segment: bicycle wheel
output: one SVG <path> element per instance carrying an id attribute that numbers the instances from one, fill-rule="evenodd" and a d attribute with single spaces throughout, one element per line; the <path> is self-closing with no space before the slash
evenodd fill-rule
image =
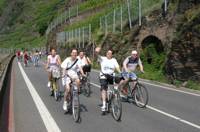
<path id="1" fill-rule="evenodd" d="M 132 92 L 132 96 L 134 93 L 134 96 L 135 102 L 138 107 L 142 108 L 146 107 L 146 106 L 148 102 L 149 96 L 148 98 L 148 93 L 147 88 L 143 85 L 138 83 L 136 84 L 136 88 L 133 93 L 133 90 Z"/>
<path id="2" fill-rule="evenodd" d="M 88 97 L 90 96 L 90 91 L 91 93 L 90 89 L 91 87 L 89 81 L 90 80 L 87 80 L 84 86 L 85 88 L 84 87 L 85 91 L 85 96 Z"/>
<path id="3" fill-rule="evenodd" d="M 121 120 L 122 110 L 122 106 L 120 98 L 120 95 L 118 91 L 115 91 L 112 96 L 111 103 L 112 113 L 113 117 L 116 121 L 120 121 Z"/>
<path id="4" fill-rule="evenodd" d="M 73 91 L 73 101 L 72 99 L 73 103 L 72 101 L 72 107 L 73 117 L 75 122 L 78 122 L 80 118 L 80 108 L 79 97 L 77 91 Z"/>
<path id="5" fill-rule="evenodd" d="M 55 78 L 53 81 L 53 85 L 54 97 L 57 102 L 59 98 L 59 93 L 57 84 L 57 80 Z"/>

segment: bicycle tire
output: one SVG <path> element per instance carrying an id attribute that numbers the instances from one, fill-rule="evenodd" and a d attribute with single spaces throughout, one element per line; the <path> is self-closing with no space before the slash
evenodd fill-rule
<path id="1" fill-rule="evenodd" d="M 146 106 L 148 103 L 149 97 L 147 89 L 144 85 L 137 83 L 136 86 L 135 90 L 132 91 L 132 96 L 134 96 L 135 102 L 138 107 L 142 108 L 146 107 Z"/>
<path id="2" fill-rule="evenodd" d="M 91 86 L 89 82 L 88 81 L 87 79 L 85 86 L 84 84 L 85 89 L 84 87 L 85 91 L 85 96 L 88 97 L 90 96 L 90 91 L 91 93 L 90 89 L 91 91 Z"/>
<path id="3" fill-rule="evenodd" d="M 57 102 L 59 99 L 59 93 L 58 89 L 57 80 L 55 79 L 53 79 L 53 85 L 54 97 Z"/>
<path id="4" fill-rule="evenodd" d="M 75 92 L 73 92 L 72 106 L 72 110 L 73 116 L 75 122 L 78 122 L 80 118 L 80 107 L 79 96 L 76 90 Z"/>
<path id="5" fill-rule="evenodd" d="M 121 120 L 122 112 L 122 106 L 119 92 L 117 91 L 116 90 L 112 96 L 111 103 L 112 114 L 113 118 L 117 121 L 120 121 Z"/>

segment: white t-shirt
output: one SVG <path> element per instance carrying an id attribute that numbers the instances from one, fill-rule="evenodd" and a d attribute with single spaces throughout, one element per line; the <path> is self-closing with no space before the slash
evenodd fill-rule
<path id="1" fill-rule="evenodd" d="M 76 64 L 73 63 L 77 60 L 72 61 L 71 57 L 69 57 L 67 58 L 62 62 L 61 66 L 63 69 L 67 69 L 67 68 L 71 67 L 72 63 L 73 64 L 75 65 L 67 71 L 69 72 L 73 72 L 77 73 L 79 70 L 80 65 L 79 62 L 76 62 Z"/>
<path id="2" fill-rule="evenodd" d="M 79 66 L 83 66 L 87 64 L 85 55 L 82 59 L 78 56 L 77 58 L 79 62 L 77 62 L 81 65 Z"/>
<path id="3" fill-rule="evenodd" d="M 98 59 L 99 63 L 100 61 L 101 68 L 100 77 L 102 77 L 103 73 L 102 75 L 102 71 L 104 74 L 110 74 L 114 73 L 115 69 L 119 67 L 119 65 L 116 59 L 115 58 L 109 59 L 108 58 L 103 56 L 99 56 Z"/>

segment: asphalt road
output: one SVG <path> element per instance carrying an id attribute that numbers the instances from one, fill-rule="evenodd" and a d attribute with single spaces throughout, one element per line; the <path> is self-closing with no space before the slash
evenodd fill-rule
<path id="1" fill-rule="evenodd" d="M 112 118 L 111 114 L 104 116 L 101 115 L 100 107 L 98 106 L 100 103 L 100 94 L 98 78 L 98 73 L 94 71 L 91 73 L 92 91 L 91 97 L 80 96 L 81 106 L 81 121 L 79 124 L 74 122 L 72 115 L 65 113 L 62 108 L 63 100 L 56 102 L 53 98 L 49 96 L 49 90 L 47 87 L 47 75 L 41 63 L 39 67 L 32 67 L 34 66 L 24 67 L 15 60 L 13 64 L 14 71 L 13 75 L 14 77 L 14 116 L 15 132 L 43 132 L 47 131 L 78 132 L 149 132 L 200 132 L 200 95 L 184 93 L 152 85 L 145 84 L 149 92 L 149 103 L 147 108 L 143 109 L 138 107 L 133 104 L 125 102 L 122 103 L 123 110 L 121 122 L 117 122 Z M 63 91 L 62 86 L 61 89 Z"/>

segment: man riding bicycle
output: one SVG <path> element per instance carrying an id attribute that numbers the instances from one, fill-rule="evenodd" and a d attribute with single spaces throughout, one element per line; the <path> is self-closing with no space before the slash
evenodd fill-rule
<path id="1" fill-rule="evenodd" d="M 82 68 L 84 72 L 84 73 L 92 71 L 91 70 L 91 59 L 90 61 L 89 57 L 87 57 L 83 51 L 80 51 L 79 54 L 79 56 L 77 57 Z"/>
<path id="2" fill-rule="evenodd" d="M 101 97 L 103 104 L 101 108 L 102 114 L 104 115 L 106 110 L 108 109 L 107 102 L 107 94 L 108 84 L 113 84 L 113 78 L 112 76 L 115 70 L 118 70 L 116 71 L 121 72 L 119 66 L 119 65 L 116 59 L 112 57 L 112 51 L 110 50 L 108 50 L 106 56 L 100 56 L 99 54 L 101 50 L 100 46 L 99 48 L 98 46 L 95 50 L 95 51 L 98 56 L 98 61 L 100 62 L 101 68 L 100 76 L 101 92 Z M 108 79 L 109 74 L 110 76 Z"/>
<path id="3" fill-rule="evenodd" d="M 47 60 L 47 64 L 46 67 L 48 74 L 48 82 L 47 86 L 49 87 L 51 92 L 51 96 L 53 96 L 54 93 L 52 88 L 51 87 L 52 73 L 53 69 L 55 69 L 60 70 L 60 66 L 61 62 L 60 56 L 56 54 L 56 50 L 53 48 L 51 48 L 50 51 L 51 52 L 49 56 L 48 54 Z"/>
<path id="4" fill-rule="evenodd" d="M 143 66 L 141 60 L 138 55 L 138 52 L 135 50 L 134 49 L 131 53 L 131 56 L 129 56 L 124 60 L 123 65 L 123 71 L 127 73 L 128 74 L 123 75 L 123 80 L 120 81 L 120 85 L 119 85 L 121 89 L 122 93 L 127 94 L 127 89 L 123 87 L 131 80 L 134 80 L 135 75 L 134 73 L 138 65 L 139 65 L 140 69 L 141 72 L 144 73 Z M 135 86 L 135 83 L 132 84 Z"/>
<path id="5" fill-rule="evenodd" d="M 68 104 L 70 100 L 70 96 L 71 90 L 70 85 L 71 81 L 74 81 L 75 82 L 77 87 L 79 90 L 80 92 L 80 80 L 77 73 L 78 73 L 79 70 L 84 77 L 85 75 L 79 62 L 78 63 L 77 54 L 77 49 L 73 49 L 71 52 L 71 56 L 66 58 L 62 63 L 61 66 L 63 70 L 64 84 L 63 84 L 65 87 L 64 101 L 63 106 L 63 108 L 66 112 L 67 110 Z"/>

